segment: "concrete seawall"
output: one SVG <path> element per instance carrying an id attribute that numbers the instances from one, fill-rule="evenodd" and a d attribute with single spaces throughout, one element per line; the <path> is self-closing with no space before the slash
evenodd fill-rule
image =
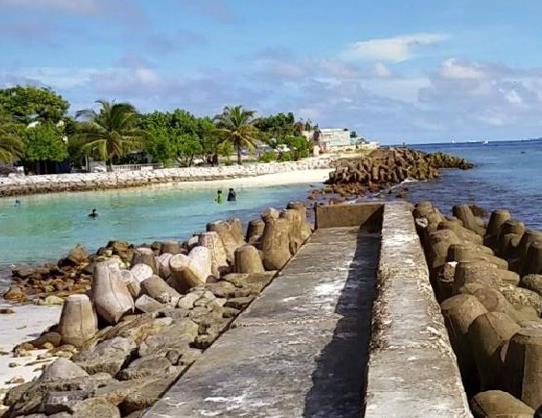
<path id="1" fill-rule="evenodd" d="M 377 296 L 373 305 L 373 331 L 369 364 L 365 416 L 370 418 L 399 417 L 446 417 L 451 418 L 472 417 L 453 350 L 450 343 L 441 312 L 430 283 L 428 269 L 409 205 L 403 202 L 386 204 L 384 208 L 380 257 L 378 272 Z"/>
<path id="2" fill-rule="evenodd" d="M 124 188 L 166 183 L 217 180 L 259 176 L 263 175 L 306 170 L 330 168 L 333 158 L 309 158 L 302 161 L 278 163 L 262 163 L 239 166 L 235 165 L 230 166 L 208 167 L 174 168 L 143 171 L 126 171 L 107 173 L 58 174 L 52 175 L 0 177 L 0 197 L 44 193 L 112 189 Z"/>
<path id="3" fill-rule="evenodd" d="M 145 416 L 150 418 L 222 416 L 283 417 L 405 417 L 436 417 L 467 418 L 472 417 L 442 316 L 430 286 L 428 270 L 409 205 L 403 202 L 317 207 L 316 216 L 318 229 L 275 280 L 237 319 L 232 326 Z"/>

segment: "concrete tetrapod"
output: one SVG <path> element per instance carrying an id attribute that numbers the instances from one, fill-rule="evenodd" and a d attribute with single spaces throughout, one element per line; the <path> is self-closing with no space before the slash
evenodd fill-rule
<path id="1" fill-rule="evenodd" d="M 469 327 L 468 336 L 473 353 L 480 380 L 480 390 L 499 389 L 503 367 L 503 363 L 500 355 L 502 346 L 521 328 L 514 320 L 504 313 L 498 312 L 488 312 L 477 317 Z"/>
<path id="2" fill-rule="evenodd" d="M 130 269 L 130 270 L 135 280 L 136 280 L 140 283 L 154 274 L 152 268 L 146 264 L 140 263 L 135 265 Z"/>
<path id="3" fill-rule="evenodd" d="M 478 387 L 479 382 L 471 348 L 468 339 L 468 331 L 470 326 L 478 316 L 487 313 L 486 309 L 478 300 L 475 296 L 462 294 L 451 297 L 441 304 L 441 308 L 452 346 L 458 359 L 458 364 L 466 386 L 467 392 L 471 392 Z"/>
<path id="4" fill-rule="evenodd" d="M 235 273 L 261 273 L 265 272 L 262 260 L 259 252 L 254 246 L 250 245 L 245 245 L 238 248 L 235 252 Z"/>
<path id="5" fill-rule="evenodd" d="M 141 289 L 140 282 L 136 279 L 130 270 L 121 269 L 121 276 L 130 293 L 133 298 L 135 298 L 140 295 Z"/>
<path id="6" fill-rule="evenodd" d="M 450 220 L 441 221 L 438 227 L 438 230 L 449 230 L 453 231 L 460 240 L 467 241 L 477 244 L 482 244 L 483 240 L 481 236 L 470 230 L 464 227 L 460 223 Z"/>
<path id="7" fill-rule="evenodd" d="M 507 221 L 511 219 L 511 213 L 507 210 L 501 209 L 497 209 L 492 212 L 490 218 L 487 228 L 486 232 L 486 236 L 483 243 L 495 249 L 497 242 L 500 232 L 502 225 Z"/>
<path id="8" fill-rule="evenodd" d="M 168 283 L 181 293 L 193 287 L 204 285 L 207 281 L 208 277 L 212 275 L 211 268 L 211 252 L 205 247 L 198 246 L 193 248 L 189 255 L 178 254 L 171 257 L 170 262 L 171 277 Z"/>
<path id="9" fill-rule="evenodd" d="M 266 270 L 281 270 L 291 257 L 289 241 L 290 225 L 289 220 L 282 218 L 275 219 L 273 218 L 266 218 L 265 226 L 261 241 L 261 249 L 263 253 L 263 263 Z"/>
<path id="10" fill-rule="evenodd" d="M 159 276 L 153 275 L 153 276 L 143 281 L 141 284 L 142 289 L 144 293 L 159 302 L 165 304 L 170 304 L 176 305 L 181 296 L 176 290 L 171 287 L 161 278 Z"/>
<path id="11" fill-rule="evenodd" d="M 173 255 L 172 253 L 163 252 L 160 256 L 156 257 L 156 261 L 158 268 L 158 275 L 165 280 L 169 278 L 170 274 L 169 261 Z"/>
<path id="12" fill-rule="evenodd" d="M 81 294 L 74 294 L 65 299 L 63 306 L 59 323 L 58 330 L 62 337 L 62 342 L 66 344 L 71 344 L 77 347 L 81 347 L 85 342 L 93 337 L 97 331 L 97 318 L 92 304 L 87 295 Z"/>
<path id="13" fill-rule="evenodd" d="M 506 353 L 505 366 L 506 380 L 504 380 L 510 392 L 519 398 L 528 405 L 534 408 L 538 408 L 542 403 L 542 328 L 534 327 L 521 328 L 511 339 Z"/>
<path id="14" fill-rule="evenodd" d="M 222 274 L 226 272 L 229 268 L 226 251 L 222 242 L 217 232 L 212 231 L 199 234 L 199 245 L 206 248 L 210 251 L 211 257 L 211 267 L 212 273 L 216 278 L 220 278 Z"/>
<path id="15" fill-rule="evenodd" d="M 259 240 L 264 231 L 265 225 L 264 221 L 260 219 L 255 219 L 250 221 L 249 221 L 247 229 L 246 240 L 248 244 L 255 245 Z"/>
<path id="16" fill-rule="evenodd" d="M 296 201 L 287 203 L 287 209 L 293 209 L 298 211 L 300 215 L 301 221 L 300 230 L 302 242 L 304 242 L 309 238 L 312 233 L 311 225 L 307 221 L 307 209 L 303 202 Z"/>
<path id="17" fill-rule="evenodd" d="M 178 254 L 182 252 L 181 246 L 180 245 L 178 241 L 172 240 L 162 241 L 161 249 L 160 250 L 161 254 L 167 253 L 172 254 Z"/>
<path id="18" fill-rule="evenodd" d="M 125 313 L 133 311 L 134 307 L 134 302 L 128 289 L 122 278 L 120 270 L 117 266 L 107 262 L 101 262 L 96 264 L 92 284 L 92 298 L 97 314 L 107 322 L 111 324 L 116 324 Z"/>
<path id="19" fill-rule="evenodd" d="M 232 264 L 234 263 L 234 253 L 237 248 L 244 244 L 238 240 L 239 238 L 237 229 L 237 225 L 222 221 L 207 223 L 207 232 L 216 232 L 219 236 L 222 241 L 226 254 L 228 262 Z"/>
<path id="20" fill-rule="evenodd" d="M 134 251 L 131 263 L 133 265 L 140 264 L 146 264 L 152 268 L 154 274 L 158 274 L 158 266 L 157 266 L 154 253 L 152 249 L 145 247 L 139 247 L 134 249 Z"/>
<path id="21" fill-rule="evenodd" d="M 522 271 L 519 273 L 522 275 L 533 274 L 537 274 L 542 273 L 542 242 L 537 241 L 531 244 L 528 249 L 524 262 L 522 264 Z"/>
<path id="22" fill-rule="evenodd" d="M 492 391 L 480 392 L 474 396 L 470 403 L 473 414 L 475 418 L 533 418 L 534 410 L 524 403 L 510 394 L 506 392 L 498 390 L 490 390 Z"/>
<path id="23" fill-rule="evenodd" d="M 484 227 L 480 225 L 479 218 L 475 217 L 471 209 L 468 205 L 462 204 L 464 205 L 457 205 L 452 208 L 452 212 L 454 216 L 461 220 L 465 228 L 467 228 L 481 236 L 484 236 L 486 231 Z"/>
<path id="24" fill-rule="evenodd" d="M 497 255 L 507 259 L 514 258 L 517 254 L 517 249 L 525 231 L 525 227 L 523 223 L 513 220 L 508 220 L 502 225 L 498 239 L 496 251 Z"/>
<path id="25" fill-rule="evenodd" d="M 476 261 L 465 261 L 457 263 L 455 270 L 453 288 L 453 293 L 458 294 L 461 288 L 467 284 L 472 283 L 478 283 L 484 286 L 496 289 L 498 290 L 498 283 L 495 282 L 487 272 L 497 268 L 486 261 L 474 260 Z"/>

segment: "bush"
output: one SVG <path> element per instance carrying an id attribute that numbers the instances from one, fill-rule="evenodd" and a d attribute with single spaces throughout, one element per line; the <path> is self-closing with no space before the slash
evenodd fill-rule
<path id="1" fill-rule="evenodd" d="M 282 152 L 278 157 L 278 161 L 282 162 L 291 161 L 293 160 L 293 157 L 291 152 Z"/>
<path id="2" fill-rule="evenodd" d="M 276 155 L 274 151 L 266 151 L 259 156 L 258 161 L 262 162 L 267 163 L 274 161 L 277 159 Z"/>

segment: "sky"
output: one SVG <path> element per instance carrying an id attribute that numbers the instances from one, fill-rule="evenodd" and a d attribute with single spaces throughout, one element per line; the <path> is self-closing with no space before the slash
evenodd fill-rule
<path id="1" fill-rule="evenodd" d="M 364 137 L 385 143 L 520 139 L 542 136 L 542 28 L 539 22 L 542 11 L 542 1 L 476 0 L 437 1 L 433 0 L 205 0 L 0 0 L 0 88 L 19 84 L 51 87 L 71 102 L 70 113 L 94 106 L 95 99 L 130 101 L 142 112 L 183 108 L 197 115 L 214 115 L 227 105 L 242 105 L 263 115 L 292 111 L 296 116 L 326 127 L 350 128 Z"/>

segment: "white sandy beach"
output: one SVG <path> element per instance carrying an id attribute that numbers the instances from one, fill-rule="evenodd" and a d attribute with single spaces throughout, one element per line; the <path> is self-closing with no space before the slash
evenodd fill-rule
<path id="1" fill-rule="evenodd" d="M 23 342 L 28 341 L 37 337 L 48 328 L 58 322 L 60 316 L 61 306 L 40 306 L 31 304 L 21 305 L 16 305 L 5 303 L 1 303 L 0 308 L 10 308 L 14 310 L 15 314 L 0 314 L 0 399 L 4 396 L 5 390 L 17 385 L 6 383 L 16 377 L 23 377 L 25 382 L 30 381 L 41 373 L 41 367 L 45 364 L 50 363 L 54 358 L 49 359 L 43 363 L 28 365 L 30 363 L 37 361 L 38 356 L 46 352 L 46 350 L 33 350 L 31 356 L 19 357 L 14 357 L 12 351 L 15 346 Z M 17 367 L 10 367 L 10 364 L 17 364 Z"/>

